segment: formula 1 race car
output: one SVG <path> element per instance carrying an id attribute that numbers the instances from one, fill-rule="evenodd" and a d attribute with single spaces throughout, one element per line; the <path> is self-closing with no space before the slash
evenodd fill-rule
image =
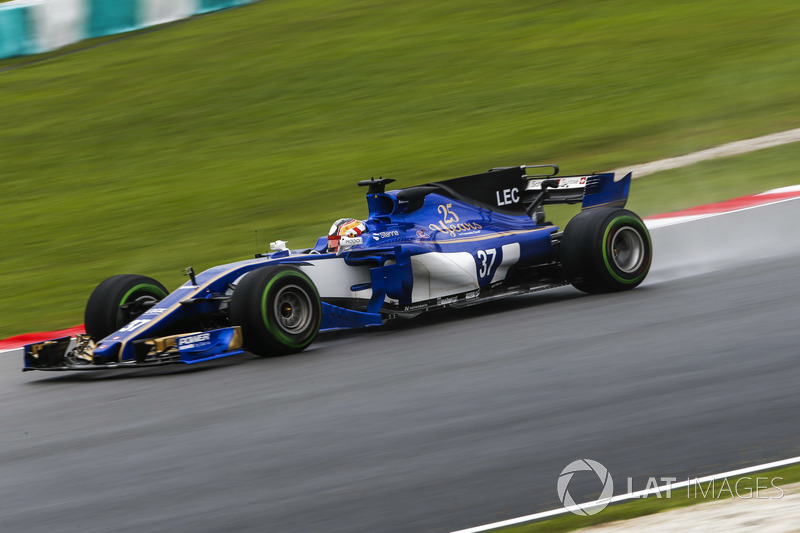
<path id="1" fill-rule="evenodd" d="M 588 293 L 629 290 L 642 283 L 651 265 L 652 247 L 648 231 L 639 216 L 625 209 L 632 174 L 616 180 L 613 173 L 556 178 L 557 165 L 503 167 L 479 174 L 388 191 L 384 190 L 394 179 L 374 179 L 358 182 L 367 188 L 368 220 L 341 220 L 309 250 L 288 250 L 284 241 L 271 243 L 272 253 L 256 254 L 255 258 L 215 267 L 198 274 L 187 268 L 189 280 L 171 293 L 158 281 L 142 275 L 117 275 L 105 280 L 90 294 L 85 311 L 86 334 L 77 337 L 74 347 L 69 337 L 31 344 L 24 347 L 24 370 L 84 370 L 139 367 L 176 363 L 193 364 L 249 351 L 262 357 L 300 352 L 310 345 L 320 331 L 377 326 L 396 317 L 411 317 L 428 310 L 472 305 L 492 299 L 538 291 L 568 284 Z M 544 205 L 581 202 L 581 211 L 570 220 L 563 232 L 545 220 Z"/>

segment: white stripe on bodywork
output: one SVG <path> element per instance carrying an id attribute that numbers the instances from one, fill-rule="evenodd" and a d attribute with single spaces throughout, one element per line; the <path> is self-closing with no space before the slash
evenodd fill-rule
<path id="1" fill-rule="evenodd" d="M 492 278 L 490 283 L 504 280 L 506 276 L 508 269 L 519 261 L 520 255 L 520 247 L 519 243 L 511 243 L 502 246 L 502 262 L 498 266 Z"/>
<path id="2" fill-rule="evenodd" d="M 342 257 L 334 257 L 334 258 L 309 261 L 304 265 L 295 265 L 311 278 L 322 298 L 352 298 L 369 299 L 372 295 L 372 289 L 357 291 L 349 290 L 353 285 L 370 283 L 370 266 L 348 266 Z"/>
<path id="3" fill-rule="evenodd" d="M 440 297 L 479 289 L 475 260 L 471 254 L 466 252 L 448 253 L 432 252 L 411 257 L 414 282 L 412 293 L 412 303 Z"/>

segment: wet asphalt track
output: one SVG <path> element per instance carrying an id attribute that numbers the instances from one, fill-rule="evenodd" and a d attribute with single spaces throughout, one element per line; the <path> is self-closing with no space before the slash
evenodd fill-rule
<path id="1" fill-rule="evenodd" d="M 0 531 L 276 531 L 448 531 L 560 507 L 555 488 L 559 472 L 574 459 L 588 458 L 603 462 L 614 478 L 618 495 L 632 476 L 634 490 L 643 489 L 649 476 L 683 479 L 800 455 L 800 329 L 800 256 L 796 252 L 758 264 L 729 262 L 723 270 L 687 277 L 654 273 L 649 283 L 627 294 L 585 296 L 570 288 L 428 317 L 373 331 L 324 337 L 303 354 L 274 360 L 243 356 L 201 367 L 94 374 L 20 373 L 21 359 L 15 352 L 0 355 Z M 569 488 L 576 501 L 598 496 L 597 479 L 575 477 Z"/>

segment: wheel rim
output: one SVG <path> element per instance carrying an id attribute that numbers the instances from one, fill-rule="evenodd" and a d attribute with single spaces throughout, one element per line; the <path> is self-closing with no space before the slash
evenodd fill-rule
<path id="1" fill-rule="evenodd" d="M 616 231 L 611 242 L 611 248 L 613 260 L 616 267 L 621 271 L 625 273 L 634 273 L 640 268 L 644 260 L 644 251 L 645 247 L 642 237 L 636 229 L 629 226 L 625 226 Z"/>
<path id="2" fill-rule="evenodd" d="M 300 287 L 296 285 L 287 285 L 279 290 L 275 298 L 273 308 L 277 323 L 282 330 L 293 335 L 297 335 L 302 333 L 307 329 L 313 318 L 312 313 L 312 303 L 310 298 L 306 292 Z"/>

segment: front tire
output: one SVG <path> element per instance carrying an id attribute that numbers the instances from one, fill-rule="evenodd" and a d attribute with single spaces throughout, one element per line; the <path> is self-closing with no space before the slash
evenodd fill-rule
<path id="1" fill-rule="evenodd" d="M 148 309 L 167 296 L 168 291 L 161 283 L 147 276 L 126 274 L 110 277 L 99 284 L 94 290 L 87 301 L 84 318 L 86 331 L 93 339 L 98 340 L 103 338 L 118 330 L 138 317 Z"/>
<path id="2" fill-rule="evenodd" d="M 279 265 L 257 269 L 246 274 L 236 285 L 230 303 L 230 316 L 231 324 L 241 326 L 246 350 L 263 357 L 292 354 L 302 351 L 312 343 L 320 328 L 322 316 L 321 300 L 314 284 L 307 275 L 295 267 Z"/>
<path id="3" fill-rule="evenodd" d="M 652 245 L 649 233 L 642 220 L 634 213 L 625 209 L 609 208 L 599 208 L 579 213 L 568 223 L 561 241 L 560 256 L 567 280 L 576 288 L 588 293 L 611 292 L 629 290 L 639 285 L 646 277 L 652 261 Z"/>

